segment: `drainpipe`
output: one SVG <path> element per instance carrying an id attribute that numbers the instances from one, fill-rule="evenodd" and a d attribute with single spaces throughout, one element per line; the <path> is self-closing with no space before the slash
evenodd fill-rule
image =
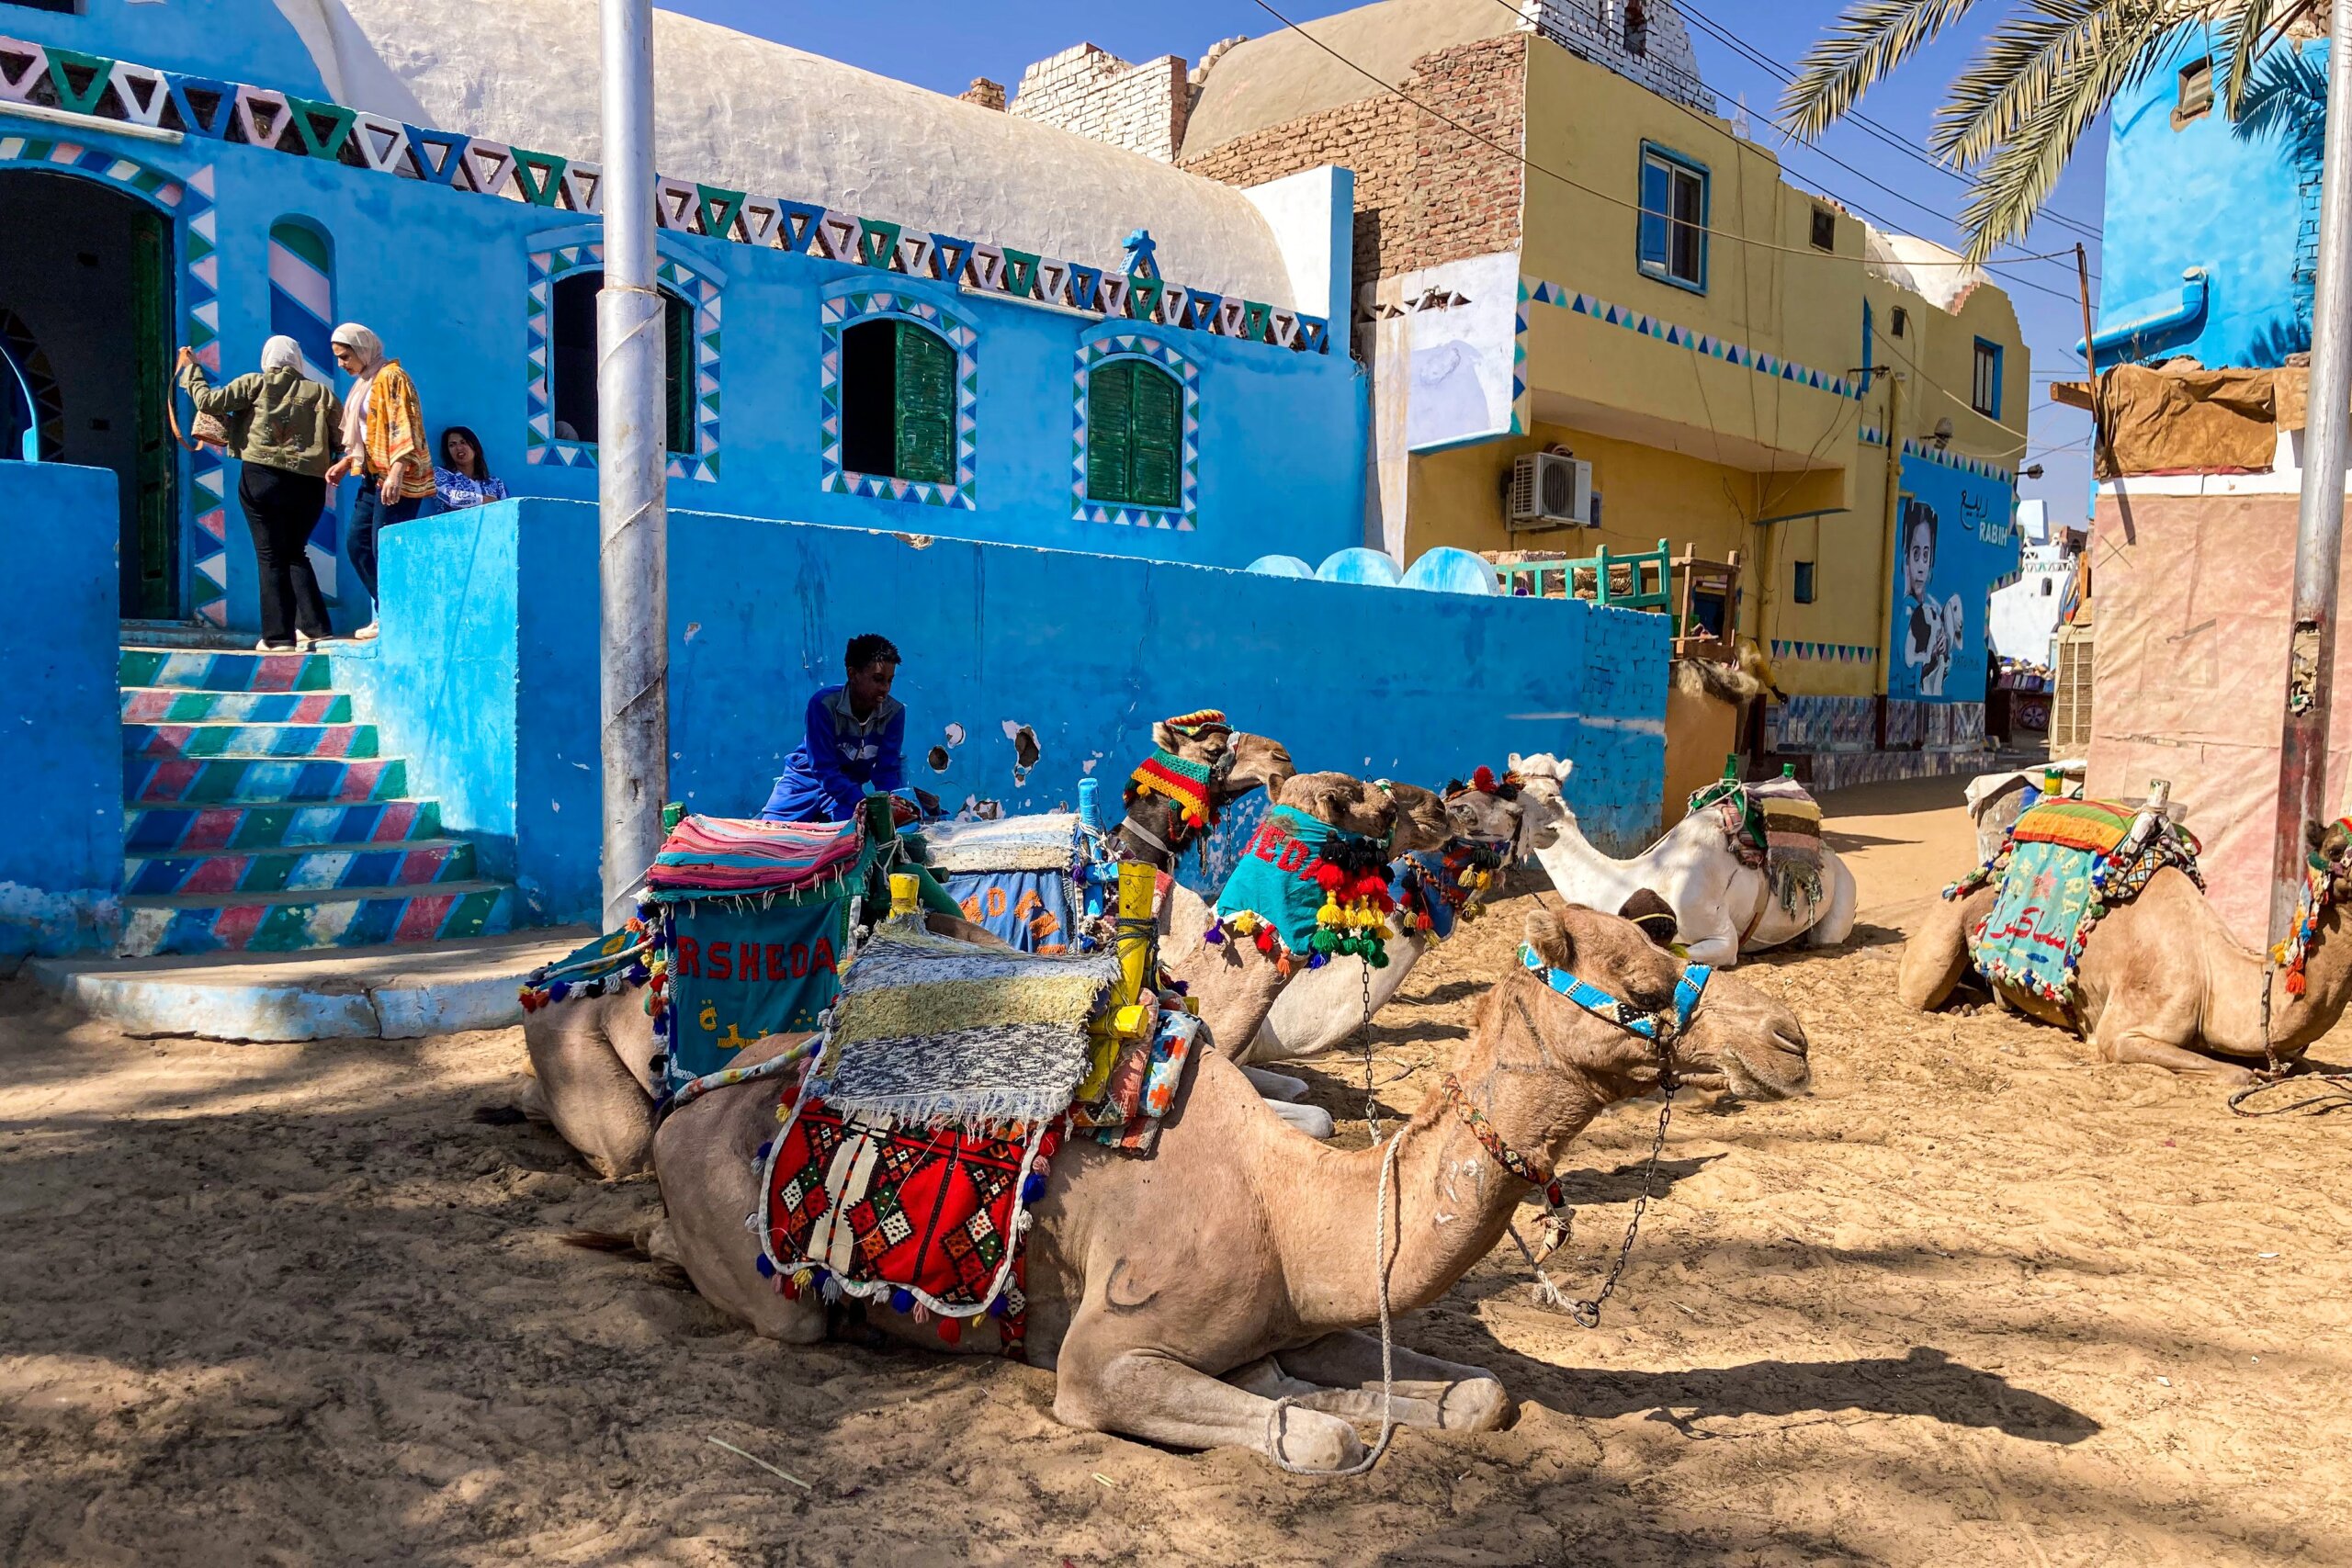
<path id="1" fill-rule="evenodd" d="M 2293 580 L 2292 624 L 2277 803 L 2267 942 L 2273 950 L 2291 930 L 2305 858 L 2304 826 L 2331 817 L 2324 799 L 2339 561 L 2345 499 L 2347 407 L 2352 405 L 2352 0 L 2335 0 L 2331 26 L 2330 70 L 2308 420 Z M 2262 1014 L 2267 1051 L 2269 1034 L 2269 986 L 2265 986 Z"/>
<path id="2" fill-rule="evenodd" d="M 1891 368 L 1884 372 L 1888 387 L 1886 441 L 1887 462 L 1883 490 L 1884 507 L 1883 570 L 1881 574 L 1878 625 L 1883 633 L 1876 665 L 1876 694 L 1883 699 L 1889 690 L 1893 635 L 1894 587 L 1899 543 L 1902 436 L 1903 373 Z"/>
<path id="3" fill-rule="evenodd" d="M 661 813 L 668 791 L 665 342 L 662 301 L 655 277 L 651 0 L 601 0 L 605 272 L 598 300 L 600 700 L 604 814 L 601 871 L 605 929 L 617 929 L 632 913 L 631 894 L 662 844 Z"/>

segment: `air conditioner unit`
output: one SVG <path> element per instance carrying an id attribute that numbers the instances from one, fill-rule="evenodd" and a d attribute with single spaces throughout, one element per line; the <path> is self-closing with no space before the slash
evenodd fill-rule
<path id="1" fill-rule="evenodd" d="M 1592 464 L 1556 453 L 1528 453 L 1515 458 L 1507 522 L 1511 532 L 1529 531 L 1572 525 L 1588 525 L 1593 522 Z"/>

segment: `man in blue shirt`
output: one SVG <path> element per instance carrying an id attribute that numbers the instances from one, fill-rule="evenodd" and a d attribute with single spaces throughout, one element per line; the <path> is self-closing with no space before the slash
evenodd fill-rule
<path id="1" fill-rule="evenodd" d="M 895 646 L 880 635 L 865 634 L 851 638 L 845 653 L 846 683 L 818 690 L 806 709 L 806 739 L 788 757 L 761 817 L 773 821 L 844 821 L 855 817 L 867 793 L 892 794 L 904 786 L 903 747 L 906 708 L 889 695 L 900 657 Z M 894 797 L 893 818 L 902 824 L 914 818 L 914 807 Z"/>

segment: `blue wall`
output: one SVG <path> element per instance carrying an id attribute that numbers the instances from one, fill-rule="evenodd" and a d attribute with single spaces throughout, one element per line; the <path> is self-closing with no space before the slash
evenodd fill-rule
<path id="1" fill-rule="evenodd" d="M 1340 341 L 1314 353 L 1142 321 L 1112 323 L 1176 350 L 1197 372 L 1197 529 L 1079 521 L 1072 498 L 1079 348 L 1107 329 L 1094 315 L 921 277 L 680 231 L 663 232 L 662 254 L 718 288 L 718 449 L 714 464 L 670 482 L 673 506 L 1238 567 L 1272 548 L 1316 559 L 1362 539 L 1368 386 Z M 269 326 L 267 231 L 282 217 L 303 217 L 332 239 L 337 314 L 370 324 L 416 380 L 430 427 L 464 423 L 481 436 L 491 468 L 518 494 L 593 500 L 594 468 L 528 461 L 526 340 L 531 315 L 531 254 L 598 239 L 599 220 L 327 161 L 191 135 L 175 145 L 0 118 L 0 136 L 69 141 L 183 180 L 209 168 L 209 242 L 191 231 L 192 199 L 175 213 L 183 295 L 198 293 L 187 264 L 209 243 L 222 375 L 253 369 Z M 973 509 L 832 492 L 822 487 L 820 357 L 828 296 L 882 288 L 952 310 L 974 330 L 975 390 Z M 275 6 L 158 6 L 95 0 L 86 17 L 7 8 L 0 32 L 303 95 L 324 96 L 311 59 Z M 258 626 L 253 552 L 234 507 L 234 465 L 225 476 L 228 625 Z M 345 630 L 365 619 L 364 596 L 343 562 L 334 620 Z M 1104 233 L 1086 263 L 1115 265 L 1125 231 Z M 0 169 L 74 173 L 51 158 L 22 154 Z M 183 556 L 192 561 L 214 548 L 186 527 Z M 964 236 L 983 243 L 1023 244 L 1016 233 Z M 853 193 L 781 192 L 814 203 Z M 193 493 L 183 457 L 182 498 Z"/>
<path id="2" fill-rule="evenodd" d="M 1985 698 L 1987 632 L 1990 596 L 1996 586 L 2018 571 L 2023 545 L 2013 522 L 2014 496 L 2011 485 L 1906 452 L 1902 464 L 1902 518 L 1897 530 L 1888 662 L 1888 696 L 1928 701 L 1982 703 Z M 1960 609 L 1950 658 L 1914 665 L 1906 654 L 1921 615 L 1951 625 L 1953 604 Z M 1923 594 L 1917 594 L 1906 572 L 1915 542 L 1932 537 L 1932 560 Z"/>
<path id="3" fill-rule="evenodd" d="M 97 945 L 109 932 L 122 869 L 123 821 L 121 734 L 118 692 L 117 500 L 115 475 L 109 470 L 0 460 L 0 517 L 8 527 L 15 592 L 0 645 L 0 690 L 7 693 L 6 765 L 0 771 L 0 960 Z"/>
<path id="4" fill-rule="evenodd" d="M 1654 831 L 1662 782 L 1667 617 L 1557 601 L 1510 600 L 1267 577 L 1212 568 L 674 512 L 671 529 L 672 796 L 707 812 L 755 812 L 798 732 L 808 692 L 834 680 L 849 636 L 883 630 L 906 654 L 896 691 L 908 704 L 911 780 L 955 804 L 973 794 L 1026 811 L 1074 801 L 1077 781 L 1090 772 L 1114 792 L 1145 753 L 1154 719 L 1207 705 L 1286 743 L 1300 766 L 1438 784 L 1517 750 L 1573 757 L 1569 798 L 1596 840 L 1627 850 Z M 423 792 L 439 795 L 452 830 L 479 836 L 544 920 L 594 919 L 599 817 L 595 510 L 584 504 L 527 502 L 424 520 L 385 536 L 385 629 L 373 659 L 338 659 L 338 677 L 358 689 Z M 1021 780 L 1008 728 L 1027 725 L 1043 750 L 1037 769 Z M 954 722 L 965 731 L 942 774 L 922 761 Z"/>
<path id="5" fill-rule="evenodd" d="M 2233 124 L 2225 114 L 2221 75 L 2228 59 L 2221 37 L 2199 24 L 2185 29 L 2146 79 L 2119 95 L 2113 105 L 2105 184 L 2106 202 L 2098 329 L 2103 333 L 2178 304 L 2187 268 L 2206 268 L 2208 299 L 2201 317 L 2122 348 L 2127 358 L 2155 359 L 2186 353 L 2210 367 L 2278 367 L 2287 354 L 2309 348 L 2315 263 L 2319 161 L 2328 56 L 2325 42 L 2273 49 L 2255 68 L 2243 117 Z M 2171 123 L 2180 67 L 2210 55 L 2215 63 L 2215 104 L 2211 111 L 2176 130 Z"/>

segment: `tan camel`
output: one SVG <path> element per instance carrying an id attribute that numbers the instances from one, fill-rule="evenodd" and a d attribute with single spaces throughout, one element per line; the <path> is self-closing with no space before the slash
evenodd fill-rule
<path id="1" fill-rule="evenodd" d="M 533 1075 L 520 1095 L 522 1111 L 535 1120 L 548 1122 L 590 1166 L 609 1180 L 650 1170 L 656 1089 L 651 1065 L 657 1048 L 642 990 L 630 987 L 598 998 L 577 998 L 541 1009 L 526 1017 L 525 1036 Z M 1153 733 L 1157 747 L 1212 767 L 1212 802 L 1219 811 L 1255 788 L 1281 788 L 1295 771 L 1282 744 L 1260 735 L 1212 728 L 1183 736 L 1160 724 Z M 1139 860 L 1179 856 L 1196 836 L 1164 796 L 1147 795 L 1137 799 L 1116 831 L 1127 854 Z"/>
<path id="2" fill-rule="evenodd" d="M 2263 959 L 2236 942 L 2195 884 L 2169 865 L 2157 871 L 2139 896 L 2106 913 L 2086 938 L 2076 978 L 2077 1004 L 2072 1013 L 2013 985 L 1992 984 L 2003 1005 L 2087 1038 L 2111 1063 L 2144 1063 L 2213 1077 L 2233 1087 L 2254 1081 L 2251 1070 L 2201 1052 L 2262 1062 Z M 2295 1061 L 2340 1018 L 2352 997 L 2352 942 L 2341 934 L 2341 902 L 2352 893 L 2352 832 L 2312 826 L 2311 840 L 2330 863 L 2330 903 L 2320 916 L 2301 996 L 2288 992 L 2283 970 L 2271 982 L 2270 1023 L 2273 1050 L 2281 1061 Z M 1905 945 L 1898 974 L 1898 999 L 1922 1012 L 1940 1007 L 1971 966 L 1966 936 L 1990 911 L 1997 897 L 1997 884 L 1959 900 L 1939 899 Z"/>
<path id="3" fill-rule="evenodd" d="M 1437 945 L 1430 937 L 1393 920 L 1386 948 L 1388 965 L 1369 971 L 1363 958 L 1339 955 L 1320 968 L 1295 976 L 1280 994 L 1261 1028 L 1245 1047 L 1230 1052 L 1248 1067 L 1263 1091 L 1275 1092 L 1268 1065 L 1307 1060 L 1341 1047 L 1358 1036 L 1366 1016 L 1367 1000 L 1374 1017 L 1398 993 L 1414 968 Z M 1507 868 L 1539 848 L 1530 829 L 1544 818 L 1515 796 L 1467 789 L 1441 801 L 1453 822 L 1446 848 L 1461 839 L 1495 846 Z"/>
<path id="4" fill-rule="evenodd" d="M 1172 887 L 1162 911 L 1162 963 L 1198 1002 L 1198 1011 L 1218 1048 L 1237 1055 L 1256 1035 L 1286 986 L 1308 971 L 1303 962 L 1285 964 L 1243 940 L 1210 944 L 1203 940 L 1212 919 L 1211 905 L 1187 889 Z M 1390 849 L 1397 854 L 1442 847 L 1455 830 L 1442 798 L 1431 791 L 1411 784 L 1369 783 L 1340 773 L 1297 773 L 1272 796 L 1275 804 L 1292 807 L 1347 832 L 1390 840 Z M 1280 1094 L 1296 1079 L 1264 1086 Z"/>
<path id="5" fill-rule="evenodd" d="M 1433 1303 L 1496 1245 L 1531 1189 L 1489 1154 L 1459 1108 L 1433 1092 L 1397 1135 L 1385 1196 L 1382 1150 L 1338 1152 L 1283 1125 L 1227 1059 L 1200 1052 L 1149 1159 L 1136 1159 L 1083 1141 L 1059 1153 L 1027 1234 L 1028 1358 L 1057 1373 L 1056 1417 L 1068 1425 L 1186 1448 L 1247 1446 L 1298 1467 L 1342 1468 L 1365 1452 L 1353 1423 L 1382 1416 L 1380 1342 L 1361 1330 L 1378 1320 L 1382 1273 L 1395 1315 Z M 1660 1064 L 1651 1041 L 1581 1008 L 1518 969 L 1493 988 L 1453 1067 L 1464 1095 L 1507 1148 L 1542 1171 L 1556 1170 L 1580 1131 L 1605 1107 L 1654 1089 Z M 827 1335 L 827 1309 L 816 1292 L 788 1300 L 759 1273 L 744 1217 L 759 1209 L 756 1148 L 777 1131 L 775 1086 L 753 1083 L 717 1091 L 671 1115 L 655 1139 L 656 1166 L 669 1218 L 650 1244 L 654 1254 L 683 1266 L 704 1296 L 766 1337 L 807 1345 Z M 1802 1091 L 1809 1077 L 1802 1027 L 1784 1007 L 1734 977 L 1715 976 L 1671 1054 L 1681 1080 L 1771 1099 Z M 1526 937 L 1546 962 L 1646 1009 L 1668 1009 L 1685 966 L 1618 918 L 1573 908 L 1528 917 Z M 1394 1415 L 1399 1423 L 1457 1430 L 1491 1428 L 1509 1416 L 1510 1399 L 1490 1371 L 1396 1348 Z M 869 1311 L 868 1321 L 926 1348 L 943 1348 L 934 1330 L 889 1311 Z M 995 1323 L 980 1318 L 964 1331 L 958 1351 L 995 1350 Z"/>

